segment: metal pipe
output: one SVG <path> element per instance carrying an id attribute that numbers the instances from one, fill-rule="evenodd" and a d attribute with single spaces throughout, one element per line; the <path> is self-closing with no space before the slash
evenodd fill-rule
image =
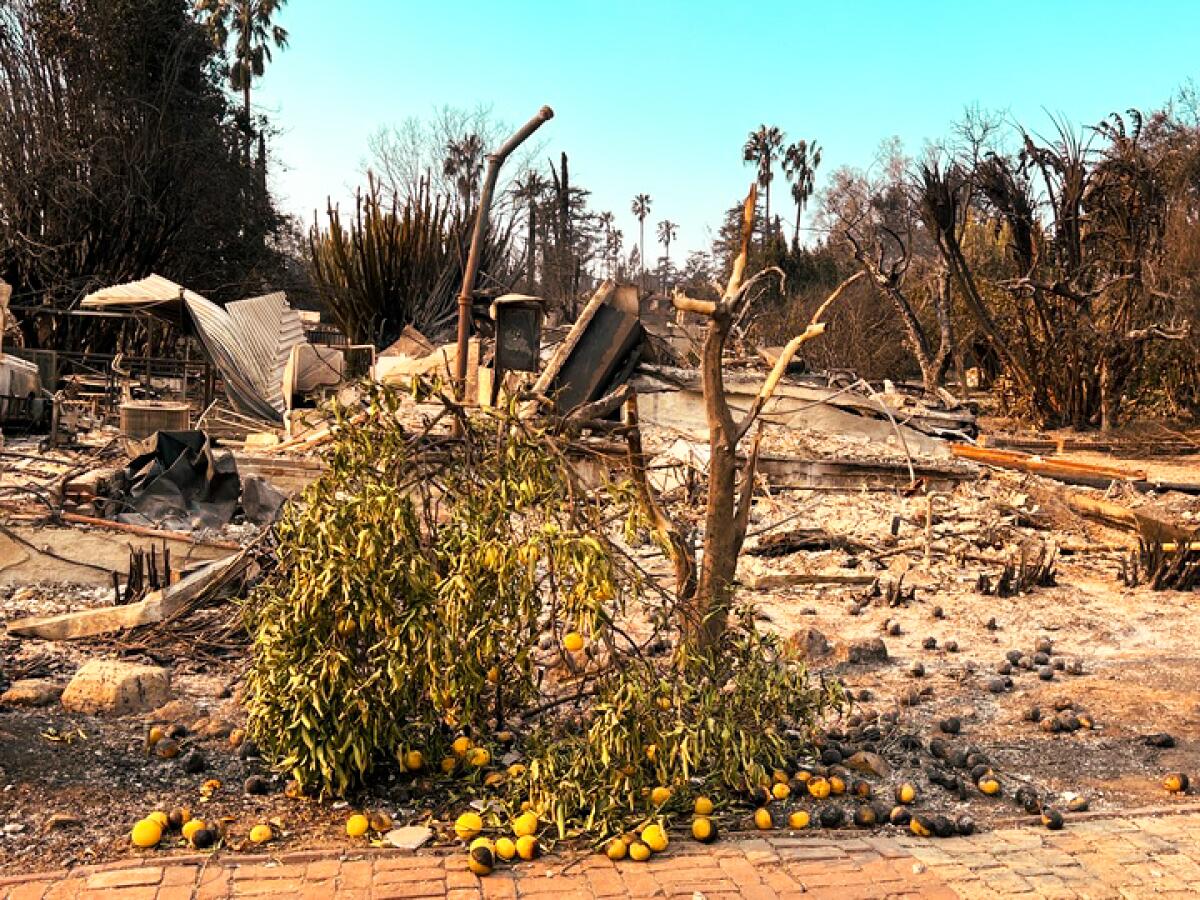
<path id="1" fill-rule="evenodd" d="M 506 141 L 499 149 L 488 155 L 488 165 L 480 197 L 478 210 L 461 290 L 458 298 L 459 312 L 455 377 L 455 390 L 459 402 L 466 402 L 466 393 L 472 297 L 488 225 L 489 211 L 500 168 L 509 155 L 544 123 L 553 117 L 554 111 L 548 106 L 543 106 L 540 111 Z"/>

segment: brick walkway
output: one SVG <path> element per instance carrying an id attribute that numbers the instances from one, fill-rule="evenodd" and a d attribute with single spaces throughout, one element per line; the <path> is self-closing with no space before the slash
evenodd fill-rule
<path id="1" fill-rule="evenodd" d="M 792 898 L 958 898 L 1013 897 L 1082 898 L 1200 897 L 1200 813 L 1079 821 L 1056 833 L 1034 828 L 1003 829 L 976 836 L 944 840 L 856 835 L 779 835 L 731 840 L 706 847 L 682 839 L 648 863 L 612 862 L 596 854 L 573 860 L 556 857 L 501 870 L 482 880 L 466 871 L 462 855 L 404 855 L 383 851 L 366 854 L 300 853 L 280 857 L 145 857 L 109 866 L 0 880 L 0 894 L 11 900 L 57 900 L 63 898 L 118 900 L 198 900 L 259 896 L 377 900 L 443 897 L 459 900 L 553 896 L 555 900 L 705 896 L 705 900 Z"/>

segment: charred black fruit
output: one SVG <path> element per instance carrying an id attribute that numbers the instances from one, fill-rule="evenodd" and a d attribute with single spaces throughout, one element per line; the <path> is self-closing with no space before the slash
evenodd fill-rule
<path id="1" fill-rule="evenodd" d="M 1058 811 L 1051 808 L 1043 808 L 1041 816 L 1042 823 L 1048 830 L 1062 830 L 1064 823 L 1063 816 Z"/>
<path id="2" fill-rule="evenodd" d="M 877 824 L 877 820 L 874 808 L 870 805 L 865 804 L 858 807 L 854 813 L 854 824 L 860 828 L 872 828 Z"/>
<path id="3" fill-rule="evenodd" d="M 1033 706 L 1026 710 L 1024 717 L 1025 721 L 1036 723 L 1041 721 L 1042 717 L 1042 712 L 1039 706 Z"/>
<path id="4" fill-rule="evenodd" d="M 265 778 L 259 775 L 251 775 L 244 783 L 244 792 L 248 795 L 266 795 L 269 791 L 269 783 Z"/>
<path id="5" fill-rule="evenodd" d="M 832 805 L 823 806 L 818 815 L 818 819 L 822 827 L 829 828 L 838 828 L 844 823 L 844 813 L 840 806 Z"/>
<path id="6" fill-rule="evenodd" d="M 961 722 L 957 717 L 951 716 L 940 721 L 938 727 L 944 733 L 952 735 L 958 735 L 961 730 Z"/>
<path id="7" fill-rule="evenodd" d="M 925 638 L 922 643 L 922 647 L 927 650 L 932 650 L 937 648 L 937 639 L 931 636 Z"/>
<path id="8" fill-rule="evenodd" d="M 959 836 L 968 836 L 974 833 L 976 829 L 976 824 L 972 818 L 963 814 L 955 822 L 955 828 Z"/>
<path id="9" fill-rule="evenodd" d="M 1040 680 L 1046 681 L 1050 681 L 1054 679 L 1055 675 L 1054 669 L 1049 666 L 1042 666 L 1038 671 L 1038 676 Z"/>
<path id="10" fill-rule="evenodd" d="M 940 838 L 945 838 L 953 836 L 956 832 L 956 828 L 954 822 L 947 817 L 942 815 L 934 816 L 933 823 L 933 830 L 935 835 Z"/>
<path id="11" fill-rule="evenodd" d="M 902 828 L 907 827 L 911 819 L 911 814 L 906 807 L 898 805 L 892 809 L 889 815 L 889 820 L 892 825 Z"/>

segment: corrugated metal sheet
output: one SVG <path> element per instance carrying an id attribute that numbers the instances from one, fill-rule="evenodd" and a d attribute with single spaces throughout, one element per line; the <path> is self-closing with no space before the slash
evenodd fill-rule
<path id="1" fill-rule="evenodd" d="M 136 282 L 106 288 L 86 296 L 82 305 L 86 308 L 139 310 L 167 318 L 181 314 L 184 308 L 197 333 L 223 377 L 230 400 L 240 412 L 281 423 L 285 407 L 282 389 L 283 370 L 293 345 L 304 342 L 303 326 L 298 314 L 288 306 L 285 294 L 281 292 L 236 302 L 223 308 L 161 276 L 153 275 Z"/>
<path id="2" fill-rule="evenodd" d="M 305 333 L 301 316 L 288 305 L 285 292 L 278 292 L 231 303 L 225 307 L 236 329 L 250 347 L 264 398 L 281 414 L 285 409 L 282 382 L 285 367 L 292 347 L 305 341 Z"/>

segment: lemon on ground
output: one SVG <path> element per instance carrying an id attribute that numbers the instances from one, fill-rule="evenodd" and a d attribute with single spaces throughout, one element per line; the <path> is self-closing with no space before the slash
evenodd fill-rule
<path id="1" fill-rule="evenodd" d="M 494 851 L 488 846 L 478 846 L 468 851 L 468 867 L 470 871 L 480 876 L 488 876 L 494 868 Z"/>
<path id="2" fill-rule="evenodd" d="M 895 798 L 898 803 L 905 805 L 911 804 L 916 798 L 917 793 L 914 785 L 906 782 L 897 786 L 895 790 Z"/>
<path id="3" fill-rule="evenodd" d="M 609 841 L 605 850 L 605 854 L 610 860 L 617 861 L 624 859 L 628 852 L 628 847 L 624 840 L 618 837 Z"/>
<path id="4" fill-rule="evenodd" d="M 507 770 L 509 777 L 514 779 L 523 777 L 527 770 L 525 765 L 520 763 L 513 763 Z"/>
<path id="5" fill-rule="evenodd" d="M 1168 792 L 1175 793 L 1182 793 L 1187 791 L 1189 786 L 1189 779 L 1187 775 L 1183 773 L 1173 773 L 1166 776 L 1163 782 L 1163 786 Z"/>
<path id="6" fill-rule="evenodd" d="M 754 820 L 756 827 L 760 830 L 771 830 L 774 826 L 772 815 L 768 809 L 761 807 L 754 813 Z"/>
<path id="7" fill-rule="evenodd" d="M 420 750 L 410 750 L 404 754 L 403 763 L 405 769 L 410 772 L 419 772 L 424 766 L 424 757 Z"/>
<path id="8" fill-rule="evenodd" d="M 456 821 L 454 827 L 455 832 L 458 838 L 465 841 L 470 841 L 479 835 L 483 827 L 483 823 L 481 818 L 478 813 L 472 811 L 461 814 Z"/>
<path id="9" fill-rule="evenodd" d="M 928 837 L 932 834 L 932 828 L 930 823 L 924 816 L 918 815 L 913 815 L 910 820 L 910 829 L 915 836 Z"/>
<path id="10" fill-rule="evenodd" d="M 977 786 L 982 793 L 989 796 L 997 796 L 1001 791 L 1001 787 L 999 782 L 996 778 L 986 776 L 979 781 Z"/>
<path id="11" fill-rule="evenodd" d="M 795 830 L 801 830 L 807 828 L 810 823 L 810 816 L 808 812 L 804 810 L 798 810 L 791 812 L 788 818 L 788 827 Z"/>
<path id="12" fill-rule="evenodd" d="M 454 754 L 459 757 L 464 757 L 473 745 L 471 739 L 465 736 L 461 736 L 453 742 L 452 747 Z"/>
<path id="13" fill-rule="evenodd" d="M 519 837 L 516 842 L 517 855 L 524 860 L 531 860 L 536 858 L 539 854 L 540 850 L 537 839 L 533 834 L 527 834 Z"/>
<path id="14" fill-rule="evenodd" d="M 773 783 L 782 784 L 786 784 L 789 779 L 785 771 L 779 770 L 775 770 L 772 777 Z"/>
<path id="15" fill-rule="evenodd" d="M 182 836 L 189 841 L 191 841 L 195 833 L 200 830 L 206 828 L 206 823 L 200 819 L 191 819 L 182 826 Z"/>
<path id="16" fill-rule="evenodd" d="M 513 840 L 507 837 L 501 837 L 496 840 L 494 847 L 495 855 L 501 859 L 507 861 L 511 860 L 517 855 L 516 846 Z"/>
<path id="17" fill-rule="evenodd" d="M 786 800 L 790 795 L 790 787 L 785 783 L 777 783 L 772 786 L 772 794 L 776 800 Z"/>
<path id="18" fill-rule="evenodd" d="M 823 799 L 828 797 L 831 792 L 831 785 L 829 781 L 822 777 L 813 777 L 807 783 L 807 789 L 811 796 L 817 799 Z"/>
<path id="19" fill-rule="evenodd" d="M 692 834 L 695 839 L 702 843 L 710 843 L 716 839 L 717 833 L 716 827 L 712 820 L 706 816 L 698 816 L 693 820 L 692 827 Z"/>
<path id="20" fill-rule="evenodd" d="M 369 819 L 364 814 L 354 814 L 349 817 L 346 823 L 345 828 L 347 835 L 353 838 L 359 837 L 363 835 L 368 831 L 370 826 Z"/>
<path id="21" fill-rule="evenodd" d="M 274 837 L 273 832 L 270 826 L 266 824 L 257 824 L 250 831 L 249 838 L 252 843 L 260 844 L 268 842 Z"/>
<path id="22" fill-rule="evenodd" d="M 148 848 L 156 846 L 162 838 L 162 826 L 154 819 L 147 818 L 138 822 L 131 831 L 131 841 L 134 846 L 141 848 Z"/>
<path id="23" fill-rule="evenodd" d="M 639 862 L 643 862 L 649 859 L 651 855 L 651 850 L 647 845 L 640 841 L 635 841 L 629 847 L 628 851 L 630 859 Z"/>
<path id="24" fill-rule="evenodd" d="M 535 834 L 538 828 L 539 823 L 537 814 L 532 811 L 526 811 L 516 817 L 512 823 L 513 832 L 518 838 Z"/>
<path id="25" fill-rule="evenodd" d="M 651 801 L 654 806 L 661 806 L 665 804 L 670 800 L 672 792 L 670 788 L 663 786 L 657 786 L 651 792 Z"/>
<path id="26" fill-rule="evenodd" d="M 156 822 L 159 824 L 160 828 L 165 830 L 169 825 L 169 817 L 165 812 L 159 811 L 153 811 L 147 818 Z"/>
<path id="27" fill-rule="evenodd" d="M 468 850 L 474 850 L 481 847 L 485 847 L 494 852 L 494 846 L 491 840 L 484 836 L 480 836 L 471 841 Z"/>
<path id="28" fill-rule="evenodd" d="M 442 759 L 440 767 L 444 774 L 450 775 L 455 771 L 458 765 L 458 759 L 454 756 L 449 756 Z"/>
<path id="29" fill-rule="evenodd" d="M 714 805 L 711 800 L 705 796 L 701 796 L 696 799 L 694 806 L 694 811 L 697 816 L 711 816 L 714 810 Z"/>
<path id="30" fill-rule="evenodd" d="M 641 836 L 642 841 L 654 852 L 661 852 L 666 849 L 669 843 L 669 839 L 666 831 L 659 823 L 655 823 L 648 826 L 642 831 Z"/>
<path id="31" fill-rule="evenodd" d="M 167 735 L 164 729 L 158 726 L 153 726 L 147 731 L 146 744 L 147 749 L 152 748 Z"/>
<path id="32" fill-rule="evenodd" d="M 468 751 L 467 758 L 469 764 L 477 768 L 481 768 L 488 765 L 491 760 L 490 752 L 486 748 L 480 747 L 474 747 Z"/>
<path id="33" fill-rule="evenodd" d="M 563 638 L 563 645 L 565 649 L 571 652 L 577 652 L 583 649 L 584 645 L 584 638 L 577 632 L 572 631 L 565 634 Z"/>
<path id="34" fill-rule="evenodd" d="M 829 785 L 830 793 L 836 796 L 844 794 L 846 790 L 846 785 L 844 779 L 839 776 L 834 775 L 829 777 L 828 781 Z"/>

